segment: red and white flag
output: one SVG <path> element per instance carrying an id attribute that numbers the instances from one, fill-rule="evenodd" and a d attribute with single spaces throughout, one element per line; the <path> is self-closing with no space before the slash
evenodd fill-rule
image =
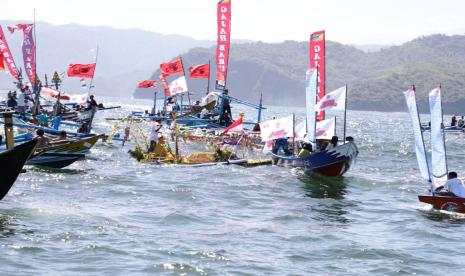
<path id="1" fill-rule="evenodd" d="M 165 77 L 184 72 L 183 67 L 183 65 L 181 59 L 179 59 L 169 62 L 160 64 L 160 68 L 161 74 L 163 74 Z"/>
<path id="2" fill-rule="evenodd" d="M 333 117 L 334 118 L 327 119 L 317 122 L 316 131 L 316 138 L 319 139 L 331 139 L 335 134 L 335 118 Z"/>
<path id="3" fill-rule="evenodd" d="M 156 88 L 157 86 L 157 81 L 155 80 L 145 80 L 143 81 L 139 83 L 138 82 L 137 88 L 142 88 L 140 89 L 149 88 Z"/>
<path id="4" fill-rule="evenodd" d="M 171 95 L 173 95 L 181 93 L 188 92 L 188 90 L 186 80 L 184 76 L 182 76 L 173 81 L 169 84 L 169 90 Z"/>
<path id="5" fill-rule="evenodd" d="M 0 55 L 2 58 L 3 64 L 3 68 L 5 68 L 5 63 L 8 68 L 9 73 L 16 79 L 19 79 L 19 73 L 10 50 L 2 29 L 0 25 Z"/>
<path id="6" fill-rule="evenodd" d="M 70 100 L 70 96 L 66 95 L 63 93 L 57 90 L 47 87 L 41 87 L 41 93 L 47 94 L 49 96 L 54 98 L 58 98 L 58 97 L 62 100 Z"/>
<path id="7" fill-rule="evenodd" d="M 270 120 L 260 123 L 261 138 L 264 142 L 281 138 L 294 137 L 293 128 L 293 115 L 278 119 Z"/>
<path id="8" fill-rule="evenodd" d="M 242 132 L 243 130 L 243 119 L 241 116 L 239 119 L 234 122 L 227 128 L 223 131 L 223 134 L 226 134 L 232 132 Z"/>
<path id="9" fill-rule="evenodd" d="M 331 139 L 335 134 L 335 124 L 336 122 L 334 116 L 333 118 L 327 119 L 316 123 L 316 139 Z M 307 136 L 306 121 L 304 120 L 295 126 L 295 141 L 307 141 L 309 140 Z"/>
<path id="10" fill-rule="evenodd" d="M 343 110 L 345 109 L 346 99 L 346 86 L 344 86 L 331 92 L 325 95 L 316 105 L 316 111 L 319 112 L 332 109 L 335 110 Z"/>
<path id="11" fill-rule="evenodd" d="M 19 24 L 15 25 L 8 25 L 8 29 L 12 34 L 16 30 L 23 30 L 23 38 L 22 49 L 24 64 L 24 68 L 27 76 L 31 83 L 34 84 L 36 80 L 36 63 L 35 44 L 33 34 L 33 30 L 34 24 Z"/>

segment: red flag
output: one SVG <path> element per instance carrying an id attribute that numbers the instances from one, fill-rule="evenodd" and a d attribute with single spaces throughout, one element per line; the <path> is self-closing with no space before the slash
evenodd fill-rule
<path id="1" fill-rule="evenodd" d="M 243 119 L 241 116 L 239 119 L 234 122 L 227 128 L 223 131 L 223 134 L 227 134 L 229 132 L 242 132 L 243 128 Z"/>
<path id="2" fill-rule="evenodd" d="M 216 66 L 217 70 L 216 75 L 216 89 L 220 90 L 224 90 L 226 87 L 226 83 L 228 63 L 229 56 L 230 38 L 231 12 L 231 0 L 220 0 L 217 5 L 217 35 L 216 62 Z"/>
<path id="3" fill-rule="evenodd" d="M 1 27 L 0 25 L 0 56 L 2 56 L 3 64 L 3 69 L 6 62 L 9 72 L 12 76 L 18 80 L 19 78 L 19 74 L 12 55 L 7 43 L 6 38 Z"/>
<path id="4" fill-rule="evenodd" d="M 164 89 L 165 94 L 166 96 L 170 96 L 171 95 L 168 83 L 167 82 L 164 75 L 162 74 L 158 77 L 160 78 L 160 82 L 162 85 Z"/>
<path id="5" fill-rule="evenodd" d="M 318 68 L 318 74 L 317 97 L 318 101 L 322 99 L 325 95 L 325 30 L 312 33 L 310 37 L 310 69 Z M 317 121 L 324 120 L 325 115 L 323 110 L 317 114 Z"/>
<path id="6" fill-rule="evenodd" d="M 96 65 L 95 63 L 91 64 L 70 64 L 68 69 L 67 72 L 68 77 L 72 77 L 89 78 L 93 78 Z"/>
<path id="7" fill-rule="evenodd" d="M 157 86 L 157 81 L 155 80 L 145 80 L 143 81 L 139 83 L 138 83 L 137 87 L 140 88 L 156 88 Z"/>
<path id="8" fill-rule="evenodd" d="M 209 64 L 200 64 L 202 65 L 198 65 L 189 67 L 189 77 L 192 78 L 209 78 L 210 73 L 210 69 Z"/>
<path id="9" fill-rule="evenodd" d="M 164 63 L 160 64 L 160 69 L 162 74 L 166 77 L 166 76 L 170 76 L 178 73 L 182 73 L 184 72 L 182 63 L 181 59 L 179 59 L 166 63 Z"/>

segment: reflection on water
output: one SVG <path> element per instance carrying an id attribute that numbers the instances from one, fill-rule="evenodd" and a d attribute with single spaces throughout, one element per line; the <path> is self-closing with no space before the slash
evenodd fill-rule
<path id="1" fill-rule="evenodd" d="M 451 224 L 456 224 L 460 225 L 465 224 L 465 214 L 455 213 L 457 212 L 440 211 L 432 208 L 428 210 L 423 210 L 422 214 L 424 218 L 434 221 L 440 222 L 447 221 Z"/>
<path id="2" fill-rule="evenodd" d="M 11 218 L 8 216 L 0 216 L 0 238 L 7 238 L 16 234 L 15 228 L 11 226 L 14 226 L 11 221 Z"/>
<path id="3" fill-rule="evenodd" d="M 317 199 L 311 207 L 312 212 L 315 214 L 315 219 L 327 222 L 334 222 L 343 224 L 347 224 L 351 221 L 346 217 L 348 208 L 353 206 L 353 204 L 343 199 L 346 192 L 346 184 L 343 177 L 327 177 L 316 174 L 312 174 L 300 173 L 299 180 L 305 184 L 302 187 L 305 192 L 305 196 L 312 198 Z M 335 199 L 329 201 L 321 199 Z"/>
<path id="4" fill-rule="evenodd" d="M 307 174 L 303 173 L 297 178 L 305 184 L 303 188 L 307 191 L 306 196 L 317 198 L 324 198 L 343 199 L 346 192 L 346 185 L 343 177 L 327 177 L 316 174 Z"/>

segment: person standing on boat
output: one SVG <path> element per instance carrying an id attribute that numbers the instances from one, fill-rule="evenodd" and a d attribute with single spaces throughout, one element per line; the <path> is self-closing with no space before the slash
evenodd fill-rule
<path id="1" fill-rule="evenodd" d="M 162 124 L 160 119 L 157 119 L 152 125 L 151 129 L 150 138 L 150 145 L 148 151 L 149 152 L 154 152 L 157 143 L 159 138 L 159 133 L 162 127 Z"/>
<path id="2" fill-rule="evenodd" d="M 94 100 L 94 95 L 90 95 L 90 99 L 87 102 L 87 110 L 91 110 L 92 111 L 92 115 L 93 115 L 97 112 L 98 106 L 98 105 L 95 99 Z"/>
<path id="3" fill-rule="evenodd" d="M 465 123 L 464 116 L 462 115 L 460 119 L 459 119 L 457 124 L 459 128 L 463 128 Z"/>
<path id="4" fill-rule="evenodd" d="M 457 173 L 453 171 L 452 171 L 448 173 L 447 179 L 448 179 L 446 183 L 442 186 L 438 187 L 435 191 L 435 192 L 439 192 L 439 195 L 450 195 L 458 197 L 465 198 L 465 187 L 462 181 L 462 180 L 457 178 Z"/>
<path id="5" fill-rule="evenodd" d="M 17 109 L 18 113 L 23 114 L 26 112 L 26 101 L 25 94 L 22 92 L 20 92 L 18 97 L 17 104 Z"/>
<path id="6" fill-rule="evenodd" d="M 456 116 L 454 114 L 451 119 L 451 126 L 456 126 L 457 122 Z"/>

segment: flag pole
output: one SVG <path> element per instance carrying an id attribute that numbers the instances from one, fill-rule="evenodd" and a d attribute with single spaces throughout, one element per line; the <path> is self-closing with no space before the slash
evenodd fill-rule
<path id="1" fill-rule="evenodd" d="M 95 63 L 94 74 L 92 76 L 89 87 L 89 93 L 92 88 L 92 85 L 94 77 L 97 64 L 99 51 L 99 45 L 97 44 L 95 59 Z"/>
<path id="2" fill-rule="evenodd" d="M 186 75 L 184 68 L 183 61 L 181 56 L 179 56 L 181 63 L 183 71 L 184 76 L 186 80 L 186 84 L 187 84 L 187 80 Z M 187 92 L 188 98 L 189 108 L 191 108 L 192 107 L 191 102 L 190 93 L 189 88 Z M 181 103 L 181 113 L 182 111 L 182 101 Z M 181 98 L 182 100 L 182 95 Z"/>
<path id="3" fill-rule="evenodd" d="M 295 113 L 293 113 L 293 142 L 292 140 L 294 155 L 297 155 L 296 152 L 295 134 Z"/>
<path id="4" fill-rule="evenodd" d="M 318 101 L 318 76 L 319 68 L 320 67 L 316 66 L 316 74 L 315 91 L 316 91 L 315 96 L 315 103 L 319 102 Z M 317 142 L 316 131 L 317 119 L 318 113 L 315 109 L 314 111 L 315 115 L 313 132 L 313 137 L 315 141 L 315 145 Z"/>
<path id="5" fill-rule="evenodd" d="M 345 145 L 346 141 L 346 123 L 347 107 L 347 92 L 348 94 L 347 87 L 347 83 L 345 86 L 346 93 L 345 94 L 345 99 L 344 116 L 344 120 L 343 137 L 343 142 Z"/>
<path id="6" fill-rule="evenodd" d="M 209 58 L 209 65 L 208 69 L 209 67 L 209 72 L 207 85 L 207 89 L 206 94 L 210 93 L 209 92 L 210 87 L 210 83 L 211 71 L 210 64 L 211 60 Z"/>
<path id="7" fill-rule="evenodd" d="M 33 91 L 35 92 L 35 96 L 33 108 L 33 114 L 36 115 L 39 113 L 40 109 L 40 95 L 40 90 L 38 86 L 37 69 L 37 47 L 36 26 L 36 10 L 34 7 L 33 12 L 33 23 L 34 43 L 34 61 L 35 59 L 34 68 L 34 76 Z"/>
<path id="8" fill-rule="evenodd" d="M 157 91 L 158 87 L 156 87 L 154 93 L 154 101 L 152 110 L 152 114 L 156 115 L 154 114 L 156 114 L 156 110 L 157 96 Z"/>

